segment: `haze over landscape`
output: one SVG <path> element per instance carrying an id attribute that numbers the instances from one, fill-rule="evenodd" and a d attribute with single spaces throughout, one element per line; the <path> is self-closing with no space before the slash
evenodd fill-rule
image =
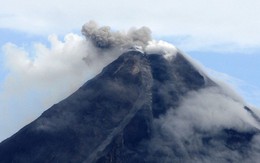
<path id="1" fill-rule="evenodd" d="M 172 43 L 178 48 L 204 64 L 208 73 L 215 77 L 232 84 L 243 97 L 247 103 L 259 107 L 260 103 L 259 99 L 260 93 L 259 74 L 260 57 L 259 53 L 260 33 L 259 11 L 256 7 L 260 5 L 258 1 L 253 0 L 245 2 L 232 0 L 224 1 L 213 1 L 209 4 L 206 0 L 188 1 L 163 1 L 157 2 L 141 1 L 126 1 L 122 7 L 121 1 L 108 1 L 102 2 L 88 1 L 84 2 L 80 1 L 67 2 L 59 1 L 27 1 L 19 5 L 12 5 L 22 3 L 16 0 L 3 2 L 0 8 L 0 41 L 2 49 L 0 56 L 0 113 L 1 117 L 0 130 L 0 140 L 7 138 L 40 115 L 46 109 L 68 96 L 76 90 L 84 83 L 100 72 L 103 67 L 114 60 L 126 49 L 137 43 L 133 40 L 138 40 L 138 45 L 157 51 L 155 43 L 167 49 L 170 54 L 175 48 L 168 43 L 158 40 L 162 40 Z M 97 30 L 92 30 L 106 25 L 110 25 L 110 30 L 113 34 L 105 42 L 101 47 L 121 47 L 113 52 L 114 56 L 109 56 L 112 52 L 108 50 L 102 51 L 93 47 L 93 41 L 84 39 L 84 35 L 91 38 L 101 35 L 92 32 L 97 31 L 106 36 L 109 30 L 108 26 Z M 83 28 L 81 36 L 81 26 L 90 20 L 97 20 L 101 25 L 91 22 L 87 24 L 88 28 Z M 198 98 L 196 94 L 191 94 L 191 99 L 187 102 L 193 104 L 194 99 Z M 220 100 L 225 100 L 215 94 L 215 90 L 211 90 L 211 95 Z M 204 91 L 200 91 L 201 95 L 207 97 Z M 236 113 L 242 116 L 244 114 Z M 150 44 L 146 45 L 150 40 Z"/>

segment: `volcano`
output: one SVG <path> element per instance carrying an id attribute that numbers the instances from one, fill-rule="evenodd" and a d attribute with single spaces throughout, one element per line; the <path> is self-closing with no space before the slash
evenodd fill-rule
<path id="1" fill-rule="evenodd" d="M 88 81 L 70 96 L 48 109 L 38 118 L 4 141 L 0 145 L 0 163 L 52 163 L 56 162 L 63 163 L 141 163 L 208 162 L 258 162 L 260 158 L 260 119 L 257 112 L 240 101 L 237 97 L 230 94 L 228 90 L 210 78 L 198 68 L 183 54 L 178 50 L 175 55 L 169 57 L 159 54 L 147 54 L 139 50 L 131 49 L 105 67 L 100 74 Z"/>

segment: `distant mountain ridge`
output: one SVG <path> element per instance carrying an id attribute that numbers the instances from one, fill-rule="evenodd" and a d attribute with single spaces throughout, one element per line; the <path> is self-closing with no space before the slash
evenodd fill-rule
<path id="1" fill-rule="evenodd" d="M 247 106 L 240 108 L 243 115 L 246 114 L 246 121 L 237 116 L 245 127 L 241 129 L 232 123 L 226 125 L 221 123 L 215 128 L 200 127 L 200 123 L 189 126 L 195 122 L 201 122 L 194 117 L 190 119 L 191 123 L 180 119 L 186 116 L 184 111 L 179 111 L 185 99 L 195 94 L 211 88 L 222 99 L 221 93 L 218 89 L 220 86 L 196 68 L 179 52 L 170 60 L 159 54 L 146 54 L 139 50 L 132 49 L 121 56 L 103 69 L 101 73 L 87 82 L 69 97 L 54 105 L 34 121 L 23 128 L 11 137 L 0 143 L 0 163 L 24 163 L 33 162 L 41 163 L 60 162 L 77 163 L 81 162 L 88 163 L 94 162 L 101 163 L 164 162 L 241 162 L 256 162 L 260 155 L 260 149 L 259 128 L 259 116 Z M 180 137 L 186 131 L 188 136 Z M 232 101 L 228 95 L 223 95 Z M 201 113 L 204 109 L 198 109 Z M 221 115 L 226 116 L 224 111 Z M 179 129 L 175 131 L 171 129 Z"/>

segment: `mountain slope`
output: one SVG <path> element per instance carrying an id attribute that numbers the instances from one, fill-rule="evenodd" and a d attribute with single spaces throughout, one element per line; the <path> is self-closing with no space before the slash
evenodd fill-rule
<path id="1" fill-rule="evenodd" d="M 202 107 L 194 108 L 184 106 L 195 103 L 189 100 L 202 97 L 210 95 L 214 98 L 222 100 L 226 99 L 236 103 L 236 99 L 222 92 L 221 87 L 197 69 L 179 52 L 172 59 L 166 59 L 163 55 L 155 54 L 147 55 L 139 51 L 133 50 L 125 53 L 109 65 L 97 76 L 86 83 L 73 94 L 44 112 L 40 117 L 0 144 L 0 162 L 6 163 L 13 162 L 23 163 L 32 162 L 87 162 L 159 162 L 235 162 L 242 159 L 249 162 L 258 158 L 259 148 L 255 147 L 253 143 L 259 144 L 258 116 L 250 108 L 237 104 L 240 114 L 233 114 L 231 104 L 227 103 L 227 108 L 221 106 L 221 110 L 215 112 L 224 115 L 228 112 L 234 120 L 242 120 L 229 123 L 223 123 L 216 120 L 206 124 L 200 119 L 201 113 L 209 112 Z M 209 89 L 211 94 L 205 94 Z M 210 107 L 211 103 L 205 103 Z M 252 158 L 248 158 L 251 153 Z"/>

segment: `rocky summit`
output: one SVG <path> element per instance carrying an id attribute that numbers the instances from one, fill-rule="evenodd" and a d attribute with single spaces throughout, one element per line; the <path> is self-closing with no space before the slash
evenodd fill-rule
<path id="1" fill-rule="evenodd" d="M 226 93 L 224 89 L 192 64 L 179 50 L 176 55 L 170 58 L 157 54 L 147 54 L 134 49 L 123 54 L 117 59 L 107 66 L 94 78 L 88 81 L 74 93 L 62 101 L 54 105 L 46 111 L 38 118 L 4 141 L 0 145 L 0 163 L 134 163 L 150 163 L 199 162 L 258 162 L 260 158 L 259 116 L 252 109 L 244 105 L 230 95 Z"/>

